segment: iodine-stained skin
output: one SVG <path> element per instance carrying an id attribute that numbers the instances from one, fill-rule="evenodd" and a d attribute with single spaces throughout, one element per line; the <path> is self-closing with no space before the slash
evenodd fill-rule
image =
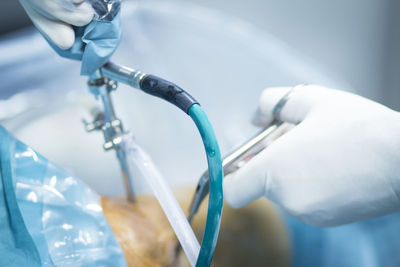
<path id="1" fill-rule="evenodd" d="M 152 197 L 142 196 L 135 197 L 135 202 L 128 202 L 127 199 L 102 197 L 102 202 L 103 212 L 111 227 L 124 253 L 128 266 L 170 266 L 174 263 L 175 255 L 174 250 L 177 244 L 177 240 L 171 227 L 156 199 Z"/>
<path id="2" fill-rule="evenodd" d="M 279 267 L 290 266 L 290 252 L 287 232 L 283 221 L 279 214 L 272 204 L 265 199 L 260 199 L 243 208 L 235 210 L 225 204 L 223 214 L 221 228 L 218 243 L 212 265 L 216 267 L 230 266 L 270 266 Z M 134 202 L 130 203 L 124 199 L 103 197 L 102 201 L 103 211 L 124 253 L 128 266 L 190 266 L 186 260 L 182 252 L 176 257 L 175 250 L 177 243 L 176 237 L 156 199 L 151 196 L 138 196 Z M 207 201 L 202 205 L 192 224 L 194 230 L 200 241 L 203 233 L 207 211 Z M 176 195 L 183 209 L 188 210 L 194 189 L 177 190 Z"/>

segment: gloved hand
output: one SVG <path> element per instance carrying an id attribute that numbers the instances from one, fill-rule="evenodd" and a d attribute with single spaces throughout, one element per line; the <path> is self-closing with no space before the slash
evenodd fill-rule
<path id="1" fill-rule="evenodd" d="M 348 223 L 389 213 L 400 209 L 400 117 L 399 113 L 379 104 L 356 95 L 313 85 L 298 87 L 281 111 L 280 116 L 282 121 L 298 124 L 295 128 L 277 140 L 254 158 L 241 169 L 224 180 L 224 196 L 229 205 L 239 208 L 262 196 L 267 197 L 292 215 L 309 224 L 321 226 L 330 226 Z M 260 126 L 267 126 L 272 120 L 272 110 L 281 97 L 287 93 L 290 88 L 272 88 L 264 91 L 260 99 L 258 110 L 254 122 Z"/>
<path id="2" fill-rule="evenodd" d="M 92 20 L 94 13 L 91 6 L 83 0 L 66 0 L 71 2 L 76 5 L 76 10 L 72 11 L 63 6 L 55 0 L 20 0 L 20 2 L 36 27 L 52 42 L 61 49 L 65 50 L 71 48 L 75 40 L 75 34 L 72 26 L 83 26 L 88 24 Z"/>

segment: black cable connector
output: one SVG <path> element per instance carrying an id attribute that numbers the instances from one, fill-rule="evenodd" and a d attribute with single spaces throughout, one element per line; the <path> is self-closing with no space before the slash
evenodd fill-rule
<path id="1" fill-rule="evenodd" d="M 146 75 L 140 82 L 140 89 L 149 94 L 163 99 L 173 104 L 188 114 L 189 108 L 193 105 L 198 103 L 191 95 L 178 86 L 170 82 L 153 75 Z"/>

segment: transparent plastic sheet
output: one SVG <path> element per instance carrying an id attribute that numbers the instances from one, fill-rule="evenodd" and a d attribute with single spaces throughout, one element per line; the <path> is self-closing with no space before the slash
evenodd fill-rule
<path id="1" fill-rule="evenodd" d="M 122 251 L 111 230 L 102 212 L 99 195 L 93 191 L 85 184 L 50 162 L 45 158 L 26 145 L 11 137 L 10 148 L 10 159 L 12 176 L 17 202 L 25 224 L 40 256 L 42 266 L 127 266 Z"/>

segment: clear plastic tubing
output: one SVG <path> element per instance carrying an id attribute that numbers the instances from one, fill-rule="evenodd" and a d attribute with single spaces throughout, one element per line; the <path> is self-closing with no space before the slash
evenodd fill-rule
<path id="1" fill-rule="evenodd" d="M 178 238 L 179 241 L 188 259 L 192 266 L 195 266 L 200 250 L 200 245 L 187 219 L 168 185 L 165 181 L 148 154 L 136 144 L 132 137 L 124 140 L 124 148 L 127 154 L 128 159 L 140 172 L 143 177 L 147 182 L 161 206 Z"/>

